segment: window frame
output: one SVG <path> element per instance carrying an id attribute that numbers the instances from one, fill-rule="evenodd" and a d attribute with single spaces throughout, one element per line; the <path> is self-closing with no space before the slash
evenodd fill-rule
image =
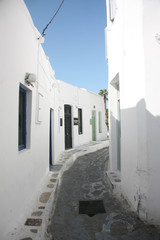
<path id="1" fill-rule="evenodd" d="M 27 95 L 27 91 L 23 88 L 20 85 L 19 90 L 19 97 L 21 92 L 23 95 L 23 101 L 22 105 L 23 103 L 22 110 L 23 108 L 22 119 L 23 119 L 22 124 L 22 137 L 23 143 L 21 146 L 19 143 L 19 126 L 20 122 L 18 119 L 18 150 L 20 151 L 26 148 L 26 107 Z M 19 108 L 20 106 L 20 96 L 19 98 Z M 19 110 L 20 112 L 20 109 Z"/>

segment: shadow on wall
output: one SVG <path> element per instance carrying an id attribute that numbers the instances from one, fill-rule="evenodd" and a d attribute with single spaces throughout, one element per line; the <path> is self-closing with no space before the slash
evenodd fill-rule
<path id="1" fill-rule="evenodd" d="M 111 114 L 111 127 L 115 128 L 112 130 L 112 139 L 116 140 L 111 142 L 114 146 L 112 148 L 112 161 L 118 161 L 118 157 L 121 165 L 122 185 L 122 190 L 124 194 L 128 199 L 136 210 L 141 218 L 153 223 L 160 222 L 160 210 L 159 206 L 160 192 L 156 190 L 159 189 L 160 176 L 159 172 L 160 166 L 160 116 L 155 116 L 150 113 L 146 108 L 146 103 L 144 99 L 141 99 L 137 104 L 135 108 L 125 109 L 121 109 L 121 119 L 120 126 L 118 120 L 113 117 L 113 114 Z M 121 136 L 119 140 L 117 139 L 118 137 L 117 131 L 119 131 L 117 127 L 120 127 Z M 113 158 L 117 155 L 117 159 Z M 116 155 L 113 151 L 116 150 Z M 117 170 L 118 168 L 118 163 L 114 163 L 117 164 Z M 117 148 L 120 147 L 120 150 Z M 120 143 L 118 142 L 120 139 Z"/>
<path id="2" fill-rule="evenodd" d="M 120 148 L 121 134 L 121 125 L 120 120 L 118 120 L 114 117 L 112 111 L 110 114 L 110 151 L 112 162 L 113 163 L 110 163 L 111 170 L 120 170 L 121 168 L 121 160 L 120 162 L 121 154 Z"/>

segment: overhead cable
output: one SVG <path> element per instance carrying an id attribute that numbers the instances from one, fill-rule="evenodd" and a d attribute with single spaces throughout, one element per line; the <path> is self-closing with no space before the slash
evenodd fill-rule
<path id="1" fill-rule="evenodd" d="M 60 9 L 61 8 L 63 3 L 64 3 L 64 0 L 62 0 L 62 1 L 56 12 L 50 21 L 43 30 L 41 36 L 44 37 L 45 33 L 45 32 L 48 27 L 52 22 L 58 13 Z"/>

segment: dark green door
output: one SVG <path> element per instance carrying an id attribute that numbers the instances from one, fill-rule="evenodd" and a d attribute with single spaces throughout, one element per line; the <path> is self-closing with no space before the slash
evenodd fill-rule
<path id="1" fill-rule="evenodd" d="M 71 107 L 70 105 L 66 105 L 64 106 L 65 120 L 65 149 L 68 149 L 72 148 L 72 122 L 71 111 Z"/>
<path id="2" fill-rule="evenodd" d="M 94 109 L 92 112 L 92 141 L 96 141 L 96 112 Z"/>

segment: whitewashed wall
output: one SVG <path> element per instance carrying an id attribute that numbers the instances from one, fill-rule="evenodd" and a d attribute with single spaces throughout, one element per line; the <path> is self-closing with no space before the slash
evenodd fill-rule
<path id="1" fill-rule="evenodd" d="M 55 80 L 54 73 L 46 56 L 41 46 L 42 39 L 38 39 L 40 35 L 34 26 L 32 20 L 23 0 L 0 0 L 0 27 L 1 31 L 0 46 L 0 105 L 1 113 L 0 124 L 1 128 L 0 141 L 0 201 L 0 211 L 2 218 L 0 222 L 0 238 L 6 240 L 8 232 L 12 230 L 20 223 L 25 221 L 28 213 L 36 200 L 44 178 L 49 170 L 49 148 L 50 114 L 50 109 L 53 109 L 53 123 L 54 127 L 53 136 L 53 163 L 56 162 L 59 155 L 64 149 L 64 104 L 68 104 L 72 105 L 73 113 L 73 117 L 78 117 L 77 107 L 83 108 L 83 135 L 78 135 L 78 126 L 73 126 L 73 147 L 87 142 L 92 141 L 90 120 L 91 116 L 91 111 L 94 105 L 97 112 L 97 120 L 98 118 L 98 111 L 102 111 L 102 133 L 98 133 L 98 121 L 97 124 L 97 140 L 104 139 L 106 136 L 104 120 L 104 109 L 103 98 L 85 90 L 82 90 L 68 84 Z M 27 90 L 27 148 L 18 152 L 18 126 L 19 104 L 19 87 L 21 86 Z M 36 74 L 36 81 L 32 86 L 28 86 L 25 81 L 26 72 Z M 63 117 L 63 127 L 59 127 L 59 118 Z"/>
<path id="2" fill-rule="evenodd" d="M 160 191 L 158 190 L 159 174 L 159 156 L 160 152 L 159 147 L 159 138 L 160 112 L 158 103 L 160 98 L 159 91 L 159 82 L 160 70 L 159 66 L 160 58 L 159 24 L 160 20 L 160 3 L 158 0 L 154 1 L 144 0 L 117 0 L 116 14 L 114 22 L 109 21 L 109 13 L 108 11 L 107 36 L 107 52 L 109 64 L 109 99 L 111 135 L 111 152 L 110 156 L 111 166 L 115 171 L 117 158 L 114 152 L 118 150 L 116 145 L 117 137 L 114 122 L 117 117 L 116 113 L 117 109 L 115 109 L 116 101 L 113 96 L 115 93 L 115 88 L 113 88 L 113 81 L 116 75 L 119 74 L 120 94 L 121 118 L 121 163 L 122 191 L 135 210 L 139 213 L 140 217 L 152 223 L 160 224 L 160 211 L 159 207 Z M 115 116 L 114 121 L 111 118 L 111 112 Z M 107 6 L 109 6 L 109 1 L 107 0 Z"/>
<path id="3" fill-rule="evenodd" d="M 55 127 L 54 131 L 55 135 L 55 140 L 54 151 L 53 151 L 55 163 L 56 163 L 61 152 L 65 151 L 65 139 L 64 116 L 64 105 L 67 104 L 72 106 L 72 148 L 83 144 L 92 141 L 92 125 L 90 124 L 90 120 L 92 117 L 92 110 L 96 110 L 96 140 L 101 140 L 106 139 L 107 133 L 105 122 L 105 117 L 104 104 L 103 97 L 88 91 L 85 89 L 81 89 L 69 84 L 59 80 L 56 81 L 55 96 Z M 78 117 L 78 108 L 82 108 L 82 120 L 83 134 L 79 135 L 78 132 L 78 125 L 73 125 L 73 119 Z M 102 133 L 99 133 L 99 119 L 98 114 L 99 110 L 102 114 Z M 61 117 L 63 120 L 63 126 L 59 127 L 60 119 Z M 58 143 L 61 142 L 61 144 Z"/>
<path id="4" fill-rule="evenodd" d="M 6 233 L 20 222 L 25 220 L 27 210 L 36 198 L 38 190 L 49 168 L 49 109 L 54 106 L 53 96 L 54 92 L 52 86 L 54 79 L 54 74 L 37 38 L 39 35 L 33 24 L 31 17 L 23 1 L 19 0 L 0 0 L 0 27 L 1 31 L 0 46 L 0 105 L 1 113 L 0 124 L 1 128 L 0 141 L 0 161 L 1 165 L 0 170 L 0 192 L 1 198 L 0 211 L 2 218 L 0 222 L 0 239 L 6 239 Z M 30 108 L 28 116 L 30 124 L 30 130 L 27 134 L 28 141 L 26 150 L 18 151 L 18 128 L 19 88 L 20 84 L 29 91 L 29 101 L 26 106 Z M 37 123 L 37 92 L 43 94 L 42 123 Z M 37 81 L 34 87 L 28 86 L 24 80 L 26 72 L 33 73 L 37 76 Z"/>
<path id="5" fill-rule="evenodd" d="M 148 0 L 143 2 L 144 26 L 144 40 L 145 74 L 145 85 L 146 97 L 145 101 L 146 109 L 146 114 L 147 136 L 146 143 L 147 153 L 147 157 L 148 177 L 147 175 L 149 181 L 147 205 L 147 212 L 151 221 L 160 223 L 160 210 L 159 205 L 160 193 L 159 189 L 160 173 L 159 175 L 160 163 L 159 159 L 160 153 L 159 143 L 160 141 L 160 107 L 159 109 L 160 93 L 159 95 L 160 83 L 159 79 L 160 77 L 160 70 L 159 66 L 160 58 L 160 5 L 160 1 L 156 0 L 153 2 Z M 150 14 L 149 19 L 147 16 Z"/>

